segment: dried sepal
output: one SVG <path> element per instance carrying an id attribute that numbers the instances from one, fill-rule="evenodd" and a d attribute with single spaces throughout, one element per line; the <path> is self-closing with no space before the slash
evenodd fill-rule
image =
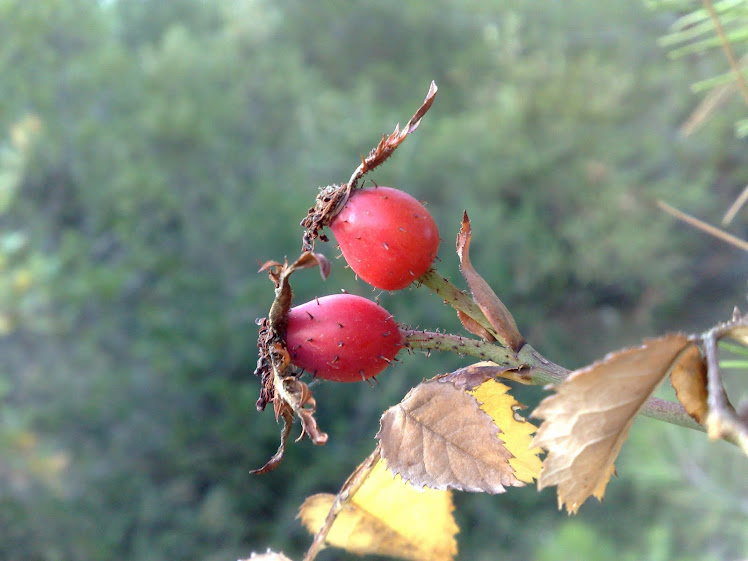
<path id="1" fill-rule="evenodd" d="M 305 229 L 302 242 L 303 251 L 311 251 L 317 238 L 327 241 L 327 237 L 319 232 L 322 228 L 328 226 L 345 205 L 353 189 L 357 188 L 358 183 L 363 176 L 385 162 L 402 142 L 413 132 L 418 128 L 423 117 L 432 105 L 438 90 L 436 85 L 432 80 L 425 100 L 413 116 L 402 129 L 397 125 L 392 133 L 384 136 L 368 156 L 362 158 L 361 164 L 355 170 L 347 183 L 327 186 L 321 189 L 316 199 L 314 207 L 309 209 L 306 217 L 300 223 Z"/>
<path id="2" fill-rule="evenodd" d="M 263 467 L 249 471 L 250 474 L 262 474 L 273 470 L 281 463 L 285 453 L 285 447 L 293 425 L 293 414 L 288 410 L 286 409 L 279 412 L 281 414 L 283 421 L 279 447 L 275 454 L 269 459 Z"/>
<path id="3" fill-rule="evenodd" d="M 471 291 L 474 300 L 492 327 L 497 340 L 507 347 L 517 352 L 524 345 L 525 341 L 519 331 L 513 316 L 484 279 L 476 272 L 471 263 L 469 255 L 469 250 L 471 238 L 471 228 L 467 212 L 464 212 L 460 231 L 458 235 L 456 244 L 458 256 L 460 260 L 460 269 Z"/>
<path id="4" fill-rule="evenodd" d="M 366 158 L 362 158 L 362 162 L 352 175 L 348 182 L 349 190 L 356 188 L 359 180 L 367 173 L 384 163 L 401 143 L 405 140 L 407 136 L 415 131 L 418 127 L 423 117 L 430 108 L 435 98 L 438 89 L 434 81 L 432 81 L 424 101 L 414 115 L 401 130 L 398 122 L 393 132 L 389 135 L 384 135 L 378 144 L 369 154 Z"/>
<path id="5" fill-rule="evenodd" d="M 324 444 L 328 436 L 320 430 L 314 418 L 316 403 L 307 385 L 298 379 L 298 372 L 291 364 L 285 341 L 288 314 L 292 303 L 292 290 L 288 279 L 296 270 L 319 267 L 323 279 L 329 274 L 330 263 L 322 254 L 306 252 L 291 264 L 287 262 L 267 261 L 261 266 L 260 271 L 266 271 L 275 288 L 275 297 L 267 317 L 259 320 L 258 349 L 258 362 L 254 373 L 261 378 L 260 395 L 256 404 L 258 411 L 264 410 L 268 404 L 272 402 L 276 420 L 282 419 L 284 427 L 281 433 L 281 442 L 275 455 L 261 468 L 250 473 L 264 473 L 273 469 L 281 463 L 294 416 L 298 417 L 302 424 L 301 438 L 307 434 L 315 444 Z"/>
<path id="6" fill-rule="evenodd" d="M 323 228 L 330 225 L 335 216 L 341 211 L 347 201 L 350 194 L 350 189 L 347 184 L 333 184 L 320 189 L 315 201 L 315 205 L 309 209 L 307 215 L 300 223 L 305 229 L 302 240 L 302 249 L 305 251 L 311 251 L 314 246 L 314 242 L 318 237 L 323 241 L 328 241 L 327 236 L 318 232 Z"/>

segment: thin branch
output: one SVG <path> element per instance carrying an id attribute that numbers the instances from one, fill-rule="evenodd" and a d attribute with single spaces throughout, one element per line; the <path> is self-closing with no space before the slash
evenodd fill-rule
<path id="1" fill-rule="evenodd" d="M 457 335 L 435 332 L 415 330 L 401 330 L 405 340 L 405 344 L 407 348 L 428 353 L 433 350 L 472 356 L 484 361 L 490 361 L 508 370 L 500 375 L 506 378 L 526 384 L 538 384 L 530 377 L 529 368 L 522 372 L 522 364 L 516 353 L 504 347 L 482 340 Z"/>
<path id="2" fill-rule="evenodd" d="M 374 450 L 366 460 L 352 473 L 343 485 L 340 491 L 336 496 L 325 520 L 322 526 L 315 536 L 313 541 L 302 561 L 313 561 L 324 546 L 325 540 L 331 529 L 333 524 L 344 507 L 351 499 L 369 476 L 380 457 L 380 450 L 378 444 Z"/>
<path id="3" fill-rule="evenodd" d="M 748 86 L 740 69 L 732 47 L 727 38 L 720 20 L 719 16 L 710 0 L 702 0 L 704 5 L 712 20 L 726 56 L 733 72 L 735 74 L 738 85 L 744 100 L 748 106 Z"/>
<path id="4" fill-rule="evenodd" d="M 734 443 L 741 447 L 745 454 L 748 455 L 748 424 L 741 419 L 730 404 L 721 379 L 721 371 L 717 349 L 717 343 L 720 338 L 728 334 L 739 324 L 746 324 L 748 318 L 738 318 L 730 322 L 719 325 L 708 332 L 703 338 L 703 344 L 706 357 L 707 367 L 708 413 L 706 424 L 709 437 L 713 439 L 723 439 Z"/>
<path id="5" fill-rule="evenodd" d="M 713 112 L 730 98 L 737 88 L 735 83 L 729 83 L 720 85 L 711 90 L 691 113 L 684 123 L 680 126 L 679 131 L 682 136 L 686 137 L 690 135 L 700 128 Z"/>
<path id="6" fill-rule="evenodd" d="M 748 251 L 748 242 L 711 225 L 683 212 L 678 210 L 662 201 L 658 201 L 657 204 L 662 210 L 698 229 L 704 232 L 730 244 L 744 251 Z"/>
<path id="7" fill-rule="evenodd" d="M 722 220 L 722 224 L 725 226 L 729 225 L 740 210 L 745 204 L 748 200 L 748 184 L 746 186 L 738 197 L 733 203 L 728 210 Z"/>

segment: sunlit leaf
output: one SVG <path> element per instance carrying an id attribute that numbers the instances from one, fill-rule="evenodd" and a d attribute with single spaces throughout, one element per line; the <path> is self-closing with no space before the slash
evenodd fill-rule
<path id="1" fill-rule="evenodd" d="M 566 507 L 570 513 L 575 513 L 584 501 L 592 495 L 602 500 L 607 483 L 615 470 L 614 463 L 636 415 L 670 369 L 673 362 L 688 344 L 687 338 L 680 334 L 673 334 L 647 341 L 640 347 L 618 351 L 607 356 L 601 361 L 574 372 L 555 389 L 556 393 L 542 401 L 532 415 L 544 419 L 532 443 L 548 451 L 538 481 L 538 489 L 557 484 L 559 508 Z"/>
<path id="2" fill-rule="evenodd" d="M 457 554 L 457 546 L 455 538 L 458 528 L 452 516 L 453 507 L 451 495 L 448 491 L 416 488 L 403 480 L 400 476 L 394 476 L 385 466 L 384 461 L 380 459 L 368 477 L 337 517 L 326 539 L 326 543 L 359 555 L 372 554 L 408 559 L 415 561 L 449 561 Z M 305 527 L 313 534 L 320 529 L 335 499 L 332 494 L 317 494 L 306 499 L 300 510 L 299 515 Z"/>
<path id="3" fill-rule="evenodd" d="M 382 417 L 379 438 L 383 456 L 392 470 L 417 486 L 478 492 L 500 493 L 505 491 L 505 486 L 521 486 L 526 483 L 516 477 L 510 461 L 516 456 L 506 447 L 504 431 L 518 430 L 524 434 L 528 427 L 522 423 L 506 421 L 512 416 L 514 400 L 501 402 L 499 384 L 489 380 L 496 388 L 488 386 L 480 391 L 480 396 L 486 400 L 488 413 L 482 409 L 476 397 L 464 389 L 455 386 L 448 377 L 432 379 L 413 388 L 401 402 L 387 410 Z M 496 414 L 496 420 L 504 426 L 498 428 L 490 414 Z M 529 437 L 522 457 L 528 453 Z M 496 412 L 503 406 L 505 411 Z"/>
<path id="4" fill-rule="evenodd" d="M 488 380 L 469 393 L 479 401 L 482 410 L 489 414 L 501 431 L 499 438 L 503 441 L 504 445 L 513 455 L 509 460 L 509 465 L 514 469 L 514 476 L 519 480 L 531 484 L 538 476 L 542 463 L 538 455 L 542 451 L 538 448 L 531 446 L 536 427 L 519 413 L 524 407 L 508 393 L 508 386 L 493 380 Z"/>
<path id="5" fill-rule="evenodd" d="M 708 395 L 707 386 L 707 371 L 705 362 L 697 346 L 691 344 L 683 353 L 673 368 L 670 376 L 672 385 L 675 390 L 678 399 L 692 418 L 702 425 L 705 423 L 708 411 L 707 400 Z"/>

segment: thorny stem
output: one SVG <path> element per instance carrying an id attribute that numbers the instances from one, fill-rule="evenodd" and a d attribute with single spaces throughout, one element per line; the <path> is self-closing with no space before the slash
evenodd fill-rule
<path id="1" fill-rule="evenodd" d="M 406 346 L 411 349 L 428 352 L 432 350 L 453 352 L 459 354 L 469 355 L 484 360 L 489 360 L 502 366 L 517 368 L 517 357 L 515 353 L 507 348 L 492 344 L 490 342 L 457 335 L 436 332 L 413 330 L 400 330 L 404 336 Z"/>
<path id="2" fill-rule="evenodd" d="M 313 561 L 324 546 L 326 538 L 330 531 L 333 524 L 344 507 L 360 488 L 370 474 L 380 457 L 380 450 L 378 445 L 370 455 L 354 472 L 346 481 L 343 485 L 340 491 L 336 496 L 324 522 L 322 526 L 315 536 L 303 560 L 304 561 Z"/>
<path id="3" fill-rule="evenodd" d="M 435 269 L 431 269 L 418 278 L 418 282 L 425 286 L 440 297 L 447 303 L 457 310 L 461 311 L 475 321 L 490 333 L 494 333 L 494 329 L 485 317 L 479 307 L 473 300 L 469 294 L 461 290 L 440 274 Z"/>
<path id="4" fill-rule="evenodd" d="M 509 349 L 489 342 L 451 334 L 405 330 L 404 333 L 407 345 L 410 349 L 428 352 L 432 350 L 447 351 L 476 357 L 482 360 L 490 360 L 509 369 L 502 376 L 525 384 L 538 385 L 557 384 L 562 382 L 571 372 L 547 359 L 527 343 L 516 353 Z M 448 280 L 432 269 L 419 278 L 419 282 L 430 289 L 457 310 L 463 312 L 491 332 L 491 325 L 471 298 Z M 680 403 L 653 397 L 646 402 L 640 413 L 644 416 L 703 432 L 707 430 L 691 418 Z"/>

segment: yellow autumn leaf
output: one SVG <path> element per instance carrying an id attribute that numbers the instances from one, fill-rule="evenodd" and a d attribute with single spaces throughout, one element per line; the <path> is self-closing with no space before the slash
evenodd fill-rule
<path id="1" fill-rule="evenodd" d="M 412 486 L 399 476 L 395 476 L 386 468 L 383 460 L 379 459 L 365 481 L 339 514 L 326 538 L 326 543 L 359 555 L 373 554 L 418 561 L 451 561 L 458 551 L 455 536 L 459 530 L 452 515 L 453 506 L 450 492 Z M 332 494 L 317 494 L 306 499 L 300 509 L 299 517 L 306 528 L 314 535 L 320 529 L 335 499 Z"/>
<path id="2" fill-rule="evenodd" d="M 510 466 L 514 469 L 514 477 L 526 483 L 532 483 L 537 477 L 542 465 L 539 455 L 541 448 L 531 446 L 536 427 L 519 414 L 519 410 L 524 407 L 508 393 L 509 387 L 494 380 L 488 380 L 473 390 L 468 392 L 480 403 L 480 408 L 488 414 L 501 431 L 498 436 L 505 446 L 514 455 L 508 461 Z"/>

